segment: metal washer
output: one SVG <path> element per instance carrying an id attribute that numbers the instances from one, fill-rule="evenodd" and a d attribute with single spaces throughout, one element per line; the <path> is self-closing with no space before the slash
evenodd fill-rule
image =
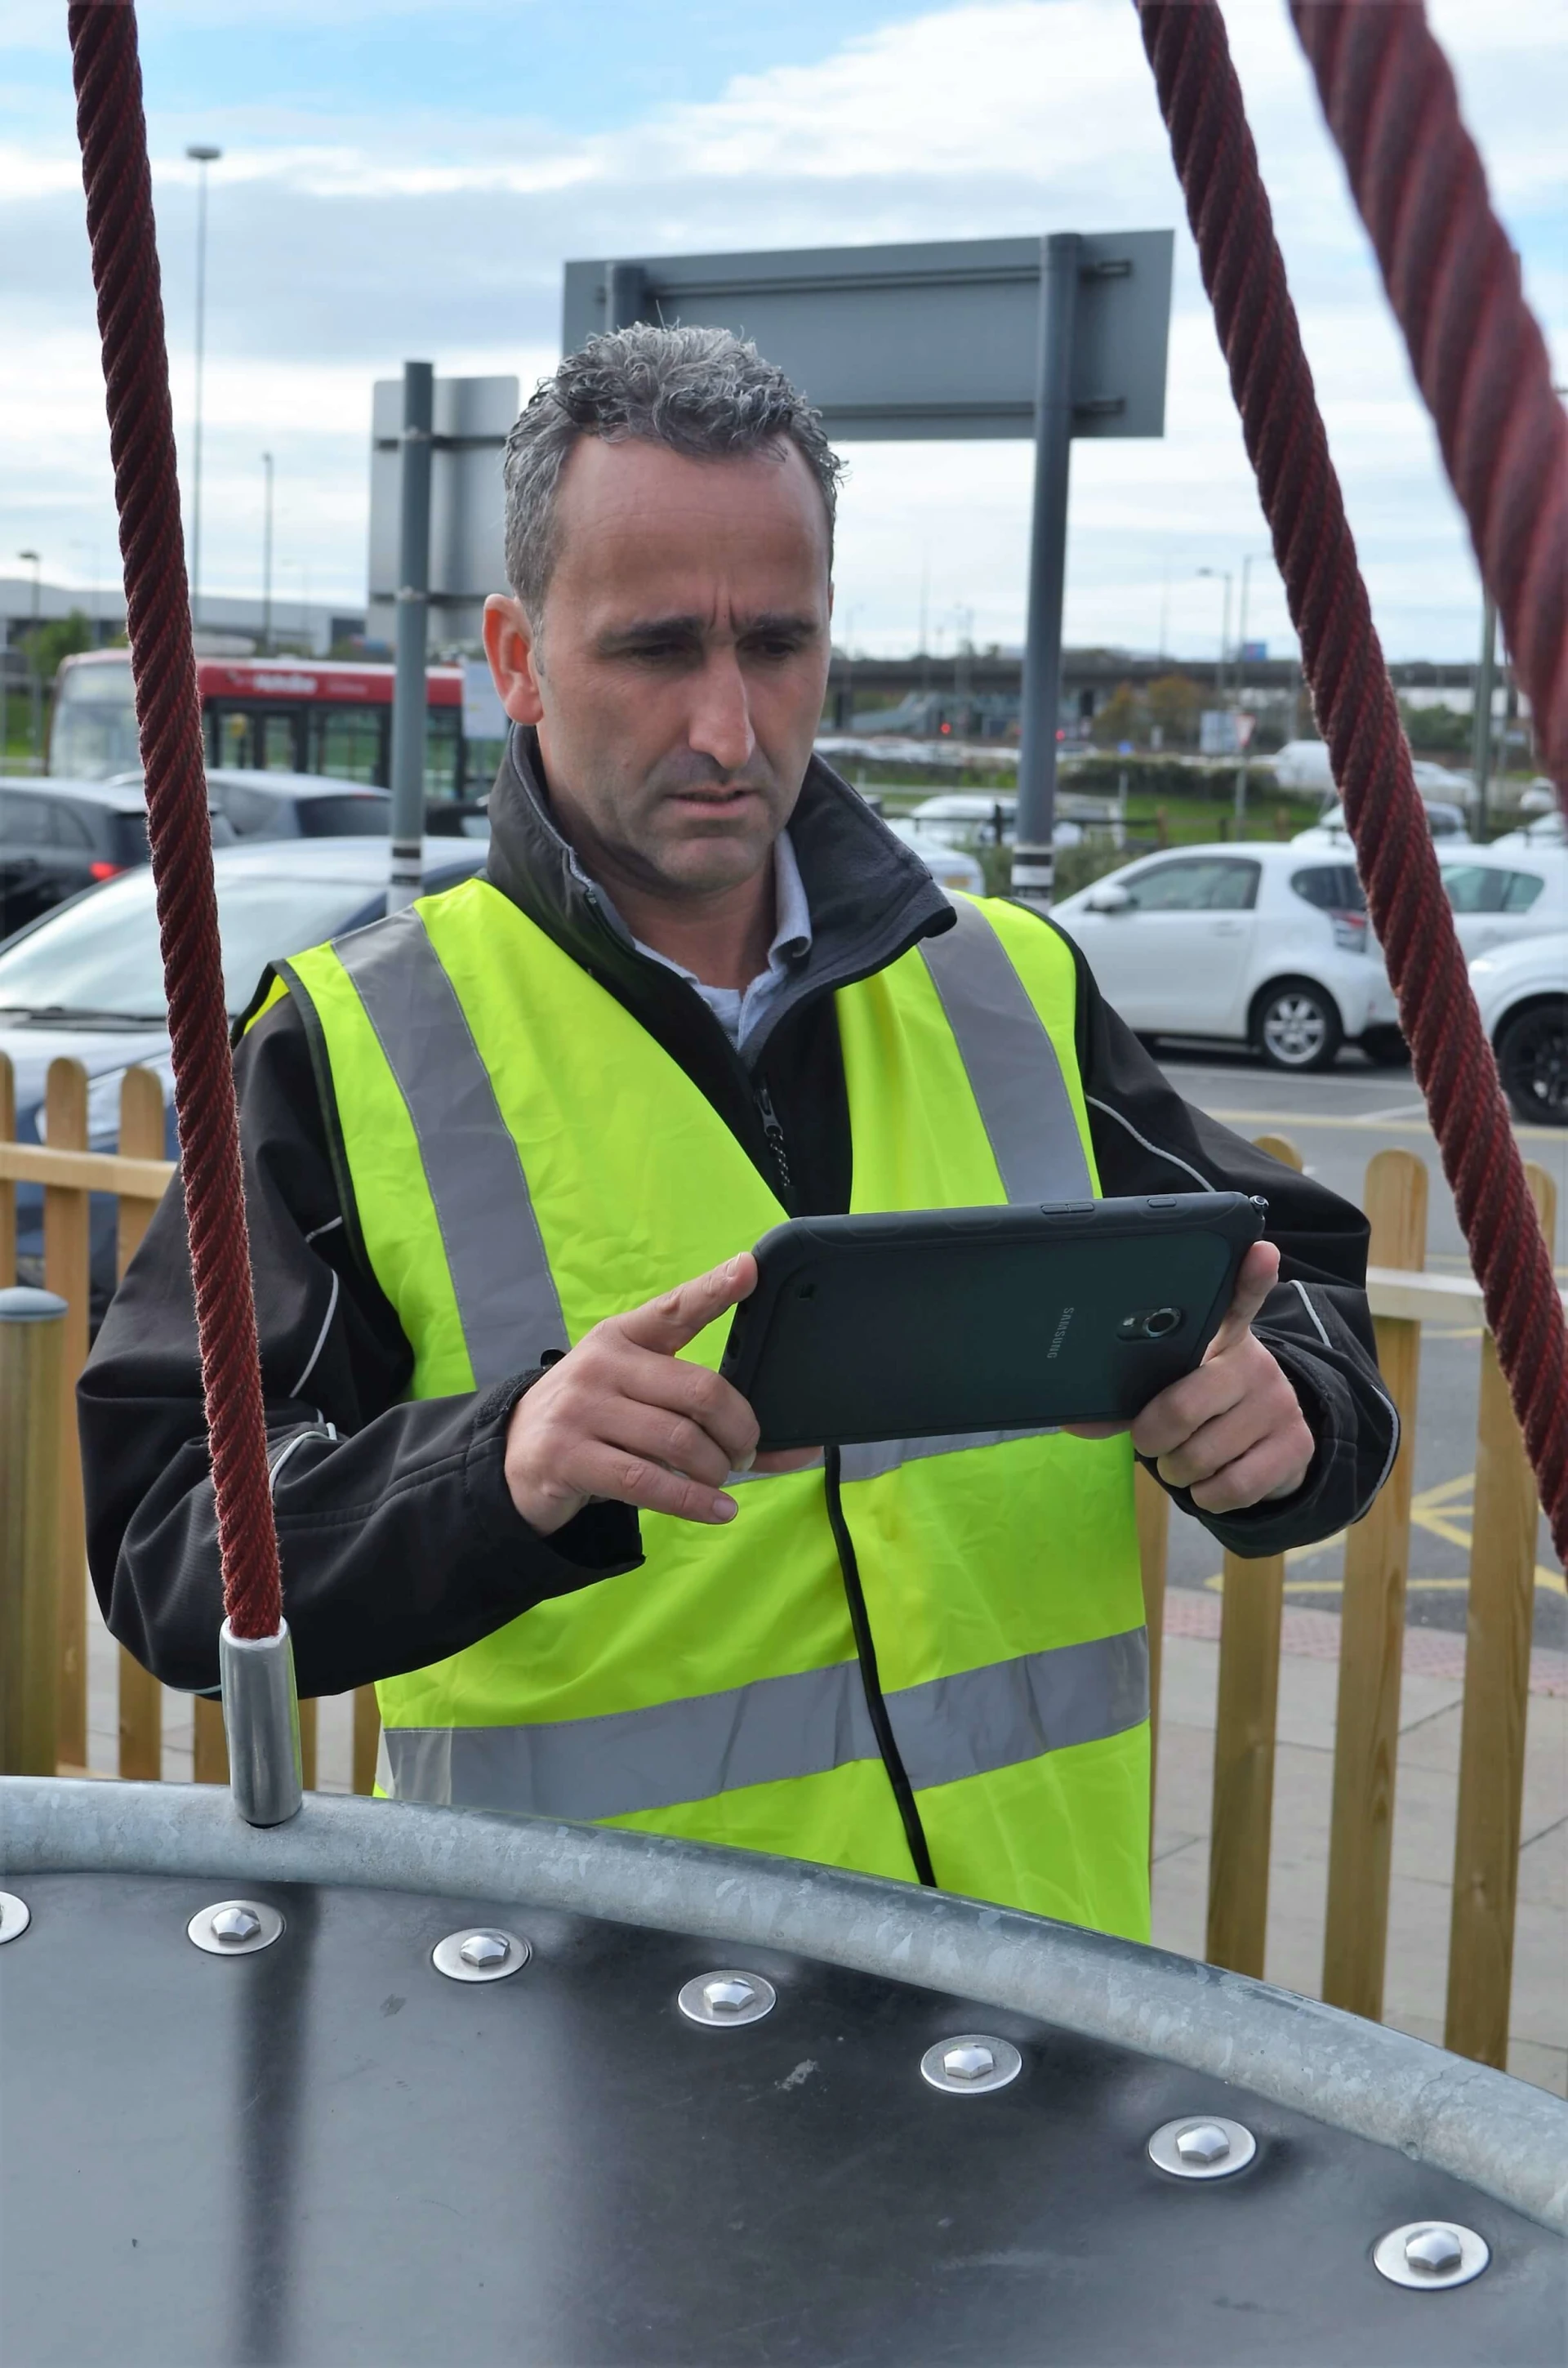
<path id="1" fill-rule="evenodd" d="M 1450 2289 L 1470 2283 L 1488 2266 L 1491 2257 L 1489 2245 L 1478 2233 L 1460 2224 L 1440 2220 L 1429 2220 L 1403 2225 L 1388 2232 L 1373 2248 L 1373 2266 L 1386 2279 L 1399 2286 L 1415 2291 Z M 1451 2269 L 1436 2271 L 1419 2269 L 1410 2262 L 1406 2249 L 1412 2241 L 1431 2231 L 1458 2241 L 1460 2260 Z"/>
<path id="2" fill-rule="evenodd" d="M 919 2071 L 928 2085 L 948 2094 L 969 2095 L 991 2093 L 1010 2084 L 1022 2070 L 1022 2055 L 1016 2045 L 1003 2038 L 983 2033 L 960 2033 L 933 2044 L 922 2056 Z M 990 2068 L 967 2077 L 949 2069 L 949 2059 L 960 2051 L 984 2051 L 992 2059 Z"/>
<path id="3" fill-rule="evenodd" d="M 257 1952 L 274 1943 L 284 1930 L 284 1918 L 277 1909 L 263 1902 L 253 1899 L 224 1899 L 201 1909 L 187 1924 L 187 1938 L 199 1951 L 222 1957 L 236 1957 Z M 259 1928 L 254 1936 L 239 1941 L 224 1941 L 212 1929 L 213 1918 L 228 1908 L 246 1912 L 257 1919 Z"/>
<path id="4" fill-rule="evenodd" d="M 711 2028 L 737 2028 L 758 2021 L 771 2012 L 778 1999 L 775 1987 L 763 1975 L 733 1969 L 721 1969 L 688 1980 L 679 1990 L 676 2002 L 682 2015 L 694 2023 Z M 724 1985 L 745 1988 L 751 1995 L 747 2000 L 731 2004 L 714 2001 L 711 1992 Z"/>
<path id="5" fill-rule="evenodd" d="M 0 1889 L 0 1945 L 14 1940 L 26 1931 L 30 1922 L 30 1910 L 22 1897 Z"/>
<path id="6" fill-rule="evenodd" d="M 1154 2165 L 1168 2174 L 1185 2180 L 1215 2180 L 1235 2175 L 1254 2160 L 1257 2150 L 1255 2135 L 1242 2124 L 1217 2114 L 1188 2114 L 1160 2126 L 1149 2139 L 1147 2152 Z M 1178 2150 L 1178 2141 L 1186 2134 L 1210 2127 L 1221 2132 L 1228 2143 L 1226 2153 L 1210 2162 L 1185 2158 Z"/>
<path id="7" fill-rule="evenodd" d="M 497 1926 L 461 1929 L 441 1939 L 432 1951 L 432 1962 L 437 1971 L 451 1980 L 467 1983 L 487 1983 L 507 1978 L 521 1970 L 529 1961 L 532 1952 L 528 1940 Z M 469 1941 L 498 1938 L 507 1945 L 506 1956 L 492 1964 L 474 1964 L 464 1960 L 461 1952 Z"/>

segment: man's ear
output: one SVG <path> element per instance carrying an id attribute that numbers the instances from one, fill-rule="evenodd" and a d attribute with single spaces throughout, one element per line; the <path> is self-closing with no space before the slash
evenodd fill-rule
<path id="1" fill-rule="evenodd" d="M 519 601 L 513 595 L 489 595 L 484 602 L 483 642 L 494 685 L 506 713 L 515 722 L 527 725 L 538 724 L 543 713 L 536 659 L 537 634 Z"/>

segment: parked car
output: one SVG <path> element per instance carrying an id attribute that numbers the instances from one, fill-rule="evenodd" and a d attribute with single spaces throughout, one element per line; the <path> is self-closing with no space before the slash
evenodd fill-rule
<path id="1" fill-rule="evenodd" d="M 1495 850 L 1512 850 L 1542 847 L 1568 847 L 1568 822 L 1554 803 L 1552 808 L 1491 843 Z"/>
<path id="2" fill-rule="evenodd" d="M 0 939 L 77 892 L 147 860 L 145 807 L 141 786 L 32 777 L 0 778 Z"/>
<path id="3" fill-rule="evenodd" d="M 1248 1045 L 1273 1068 L 1301 1072 L 1330 1066 L 1345 1042 L 1357 1042 L 1377 1062 L 1403 1059 L 1394 999 L 1352 863 L 1323 859 L 1293 843 L 1242 841 L 1169 851 L 1121 867 L 1054 906 L 1053 916 L 1080 945 L 1108 998 L 1130 1026 L 1143 1036 L 1207 1038 Z"/>
<path id="4" fill-rule="evenodd" d="M 386 790 L 332 776 L 220 768 L 207 772 L 210 803 L 224 814 L 238 839 L 316 838 L 388 835 L 392 800 Z"/>
<path id="5" fill-rule="evenodd" d="M 1524 939 L 1473 959 L 1469 974 L 1486 1030 L 1494 1046 L 1505 1090 L 1515 1114 L 1523 1121 L 1568 1127 L 1568 930 L 1561 929 Z"/>
<path id="6" fill-rule="evenodd" d="M 1300 847 L 1327 848 L 1350 852 L 1351 843 L 1342 804 L 1337 802 L 1328 807 L 1316 824 L 1292 837 L 1290 844 Z M 1423 799 L 1433 840 L 1442 844 L 1470 844 L 1467 815 L 1461 806 L 1425 795 Z"/>
<path id="7" fill-rule="evenodd" d="M 1336 789 L 1327 744 L 1316 739 L 1287 741 L 1272 757 L 1258 760 L 1261 767 L 1270 767 L 1279 788 L 1299 791 L 1319 790 L 1331 796 Z M 1423 797 L 1463 809 L 1475 793 L 1471 774 L 1417 757 L 1411 762 L 1415 783 Z"/>
<path id="8" fill-rule="evenodd" d="M 1510 845 L 1502 841 L 1456 850 L 1445 846 L 1438 849 L 1442 877 L 1455 917 L 1456 931 L 1466 956 L 1472 959 L 1499 946 L 1568 928 L 1568 847 L 1541 841 Z"/>
<path id="9" fill-rule="evenodd" d="M 126 1068 L 139 1063 L 159 1075 L 165 1092 L 167 1156 L 176 1156 L 165 996 L 151 871 L 143 867 L 45 915 L 0 948 L 0 1050 L 9 1056 L 15 1072 L 17 1140 L 42 1141 L 41 1107 L 49 1064 L 62 1055 L 81 1061 L 87 1071 L 90 1147 L 112 1151 L 118 1144 L 119 1087 Z M 232 1016 L 244 1010 L 267 962 L 363 926 L 385 913 L 388 854 L 385 840 L 348 839 L 219 848 L 215 861 L 226 997 Z M 426 883 L 431 891 L 452 886 L 483 867 L 487 849 L 480 843 L 434 838 L 426 841 Z M 92 1295 L 96 1315 L 106 1305 L 115 1282 L 115 1203 L 95 1194 L 92 1221 Z M 17 1187 L 17 1248 L 21 1280 L 41 1281 L 41 1191 L 26 1185 Z"/>
<path id="10" fill-rule="evenodd" d="M 972 853 L 937 836 L 919 832 L 910 818 L 885 818 L 887 828 L 922 859 L 937 882 L 945 891 L 958 890 L 980 896 L 986 893 L 983 867 Z"/>
<path id="11" fill-rule="evenodd" d="M 1017 792 L 1009 791 L 942 792 L 925 799 L 907 818 L 916 835 L 911 845 L 928 837 L 971 847 L 978 843 L 1012 845 L 1016 839 Z M 1052 845 L 1060 848 L 1080 845 L 1084 834 L 1079 823 L 1058 818 L 1053 825 Z"/>

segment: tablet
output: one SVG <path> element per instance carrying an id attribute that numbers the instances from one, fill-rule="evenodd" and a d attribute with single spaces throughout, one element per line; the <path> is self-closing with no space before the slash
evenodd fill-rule
<path id="1" fill-rule="evenodd" d="M 1262 1234 L 1265 1201 L 1218 1191 L 1018 1207 L 993 1207 L 800 1219 L 772 1229 L 756 1246 L 759 1283 L 733 1317 L 721 1372 L 754 1407 L 765 1450 L 1042 1428 L 1072 1421 L 1130 1420 L 1161 1390 L 1197 1366 L 1226 1312 L 1244 1250 Z"/>

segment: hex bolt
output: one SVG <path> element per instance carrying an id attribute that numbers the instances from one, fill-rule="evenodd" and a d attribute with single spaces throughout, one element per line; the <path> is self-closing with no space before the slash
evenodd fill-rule
<path id="1" fill-rule="evenodd" d="M 253 1899 L 227 1899 L 213 1904 L 192 1918 L 187 1927 L 187 1937 L 197 1948 L 209 1954 L 223 1956 L 248 1955 L 265 1949 L 276 1941 L 284 1930 L 284 1918 L 275 1907 Z"/>
<path id="2" fill-rule="evenodd" d="M 526 1938 L 496 1928 L 465 1928 L 444 1937 L 431 1952 L 434 1969 L 449 1979 L 465 1983 L 486 1983 L 506 1978 L 521 1970 L 531 1958 L 531 1947 Z"/>
<path id="3" fill-rule="evenodd" d="M 960 2034 L 927 2048 L 921 2058 L 920 2072 L 926 2084 L 947 2093 L 982 2095 L 1006 2087 L 1023 2068 L 1021 2053 L 1010 2041 L 994 2036 L 972 2032 Z"/>
<path id="4" fill-rule="evenodd" d="M 676 2002 L 680 2012 L 689 2021 L 704 2026 L 734 2028 L 758 2021 L 771 2012 L 778 1998 L 773 1985 L 763 1976 L 732 1969 L 723 1969 L 687 1981 L 679 1990 Z"/>
<path id="5" fill-rule="evenodd" d="M 220 1941 L 231 1947 L 255 1940 L 261 1930 L 260 1919 L 252 1909 L 242 1905 L 234 1905 L 219 1909 L 210 1918 L 210 1930 Z"/>
<path id="6" fill-rule="evenodd" d="M 1478 2232 L 1462 2225 L 1440 2222 L 1413 2222 L 1389 2231 L 1374 2246 L 1371 2261 L 1380 2274 L 1396 2285 L 1414 2290 L 1440 2291 L 1467 2284 L 1486 2268 L 1491 2259 L 1489 2244 Z"/>
<path id="7" fill-rule="evenodd" d="M 952 2047 L 946 2050 L 942 2057 L 943 2069 L 951 2079 L 972 2083 L 994 2073 L 996 2067 L 994 2052 L 987 2045 L 971 2044 Z"/>
<path id="8" fill-rule="evenodd" d="M 1191 2180 L 1225 2180 L 1244 2169 L 1254 2160 L 1258 2147 L 1253 2134 L 1241 2123 L 1215 2114 L 1212 2118 L 1189 2116 L 1163 2124 L 1150 2138 L 1147 2149 L 1150 2159 L 1159 2169 L 1176 2178 Z"/>
<path id="9" fill-rule="evenodd" d="M 1181 2131 L 1176 2140 L 1176 2150 L 1184 2162 L 1208 2168 L 1224 2159 L 1231 2152 L 1231 2142 L 1224 2130 L 1210 2122 Z"/>
<path id="10" fill-rule="evenodd" d="M 1404 2246 L 1404 2258 L 1412 2269 L 1429 2276 L 1448 2275 L 1460 2265 L 1463 2256 L 1462 2245 L 1452 2227 L 1433 2225 L 1408 2239 Z"/>
<path id="11" fill-rule="evenodd" d="M 742 1977 L 722 1977 L 704 1983 L 703 1997 L 715 2014 L 732 2015 L 743 2011 L 756 2000 L 756 1993 L 751 1982 Z"/>

